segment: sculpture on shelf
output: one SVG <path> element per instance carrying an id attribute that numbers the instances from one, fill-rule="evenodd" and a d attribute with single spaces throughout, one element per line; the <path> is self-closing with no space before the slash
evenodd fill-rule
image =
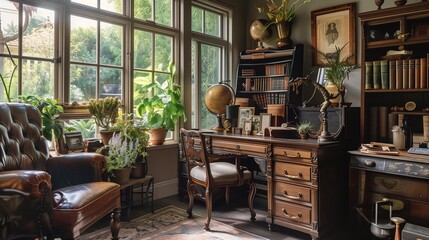
<path id="1" fill-rule="evenodd" d="M 328 109 L 331 105 L 331 99 L 338 97 L 328 92 L 324 86 L 317 82 L 313 81 L 310 80 L 310 76 L 308 74 L 305 78 L 301 77 L 295 78 L 290 80 L 289 84 L 291 85 L 292 89 L 297 89 L 297 87 L 303 84 L 306 85 L 312 84 L 316 90 L 317 89 L 320 92 L 324 99 L 324 101 L 321 105 L 320 111 L 322 119 L 321 131 L 318 137 L 319 141 L 323 142 L 330 141 L 334 140 L 338 135 L 341 131 L 341 129 L 335 134 L 333 135 L 329 132 L 328 127 Z"/>

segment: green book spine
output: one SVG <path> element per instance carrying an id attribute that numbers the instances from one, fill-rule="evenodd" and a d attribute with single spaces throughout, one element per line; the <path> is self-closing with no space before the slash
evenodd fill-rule
<path id="1" fill-rule="evenodd" d="M 365 74 L 366 72 L 365 79 L 365 89 L 373 89 L 373 63 L 372 61 L 368 61 L 366 62 L 365 63 Z"/>
<path id="2" fill-rule="evenodd" d="M 384 60 L 380 62 L 381 68 L 381 88 L 384 89 L 389 89 L 389 65 L 387 60 Z"/>
<path id="3" fill-rule="evenodd" d="M 381 89 L 381 61 L 373 61 L 373 88 L 376 89 Z"/>
<path id="4" fill-rule="evenodd" d="M 396 62 L 392 60 L 390 61 L 389 62 L 389 79 L 390 83 L 389 85 L 389 89 L 396 89 Z"/>

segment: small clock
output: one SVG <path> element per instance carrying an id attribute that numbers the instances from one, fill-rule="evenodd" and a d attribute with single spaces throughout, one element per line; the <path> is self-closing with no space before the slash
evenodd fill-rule
<path id="1" fill-rule="evenodd" d="M 405 108 L 407 111 L 411 111 L 415 110 L 416 107 L 416 103 L 412 101 L 410 101 L 405 104 Z"/>

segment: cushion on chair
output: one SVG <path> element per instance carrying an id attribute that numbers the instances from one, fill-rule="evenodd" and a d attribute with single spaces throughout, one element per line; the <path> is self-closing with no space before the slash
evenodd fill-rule
<path id="1" fill-rule="evenodd" d="M 120 186 L 115 183 L 107 182 L 93 182 L 62 188 L 54 191 L 54 210 L 52 220 L 56 232 L 67 232 L 71 231 L 77 237 L 77 231 L 91 222 L 95 222 L 103 216 L 111 212 L 114 207 L 120 206 Z M 74 238 L 74 236 L 61 236 L 68 238 Z M 67 231 L 63 230 L 68 229 Z"/>
<path id="2" fill-rule="evenodd" d="M 224 162 L 215 162 L 210 164 L 210 168 L 214 181 L 215 185 L 229 185 L 234 184 L 238 182 L 238 175 L 236 165 L 230 163 Z M 190 172 L 190 176 L 200 181 L 206 182 L 206 167 L 201 167 L 195 166 L 197 167 L 192 168 Z M 251 178 L 251 172 L 246 169 L 243 173 L 243 180 L 246 181 Z"/>

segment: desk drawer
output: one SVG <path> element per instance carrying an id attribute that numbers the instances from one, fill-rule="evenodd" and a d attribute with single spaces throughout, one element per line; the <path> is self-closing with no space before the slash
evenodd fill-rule
<path id="1" fill-rule="evenodd" d="M 215 148 L 222 149 L 228 149 L 236 151 L 242 152 L 245 154 L 250 152 L 254 153 L 265 154 L 268 152 L 268 145 L 264 144 L 249 143 L 236 141 L 237 142 L 223 140 L 213 139 L 212 142 L 212 146 Z"/>
<path id="2" fill-rule="evenodd" d="M 279 200 L 275 200 L 274 205 L 274 216 L 279 218 L 306 224 L 310 224 L 311 220 L 311 209 L 310 207 L 306 207 L 295 204 L 290 203 Z"/>
<path id="3" fill-rule="evenodd" d="M 311 192 L 310 188 L 298 186 L 292 184 L 284 183 L 277 181 L 275 183 L 275 194 L 289 199 L 306 202 L 311 202 Z"/>
<path id="4" fill-rule="evenodd" d="M 311 166 L 310 166 L 295 164 L 280 162 L 275 162 L 275 174 L 276 176 L 285 177 L 291 179 L 301 180 L 306 181 L 310 181 L 311 179 Z"/>
<path id="5" fill-rule="evenodd" d="M 367 185 L 369 189 L 375 192 L 380 192 L 410 198 L 416 200 L 424 201 L 428 201 L 428 192 L 429 184 L 425 181 L 420 181 L 409 178 L 406 178 L 392 175 L 376 174 L 368 174 L 368 181 Z"/>
<path id="6" fill-rule="evenodd" d="M 275 156 L 281 156 L 291 158 L 292 158 L 311 159 L 312 153 L 311 151 L 307 150 L 298 149 L 283 147 L 274 147 L 273 150 L 273 152 Z"/>

